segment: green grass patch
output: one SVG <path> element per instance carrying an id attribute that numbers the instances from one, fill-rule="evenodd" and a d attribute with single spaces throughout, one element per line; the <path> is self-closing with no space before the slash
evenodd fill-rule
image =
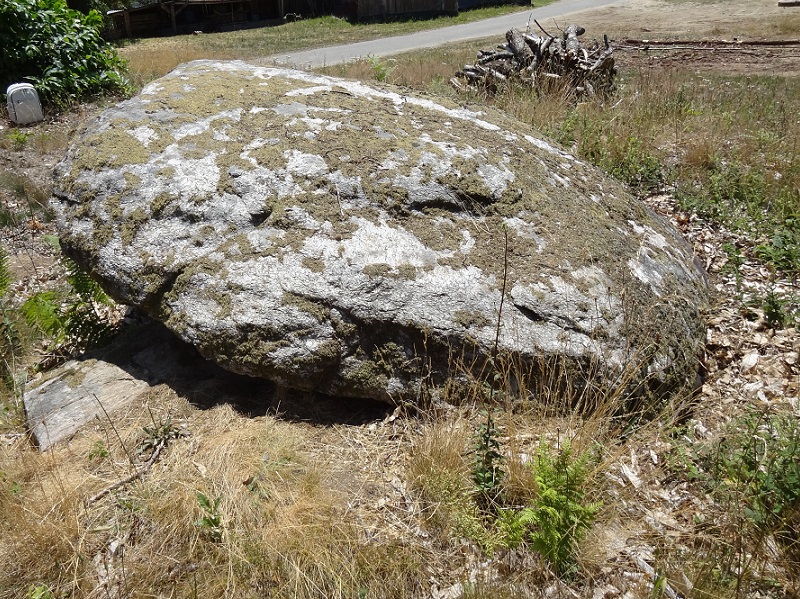
<path id="1" fill-rule="evenodd" d="M 795 572 L 800 559 L 800 426 L 792 413 L 761 411 L 752 409 L 731 419 L 721 435 L 713 441 L 698 441 L 684 435 L 676 444 L 667 468 L 679 478 L 689 481 L 697 494 L 705 493 L 719 506 L 713 517 L 703 513 L 695 514 L 699 543 L 697 554 L 707 556 L 694 578 L 696 596 L 753 596 L 757 591 L 771 588 L 775 583 L 774 572 L 764 567 L 767 560 L 783 565 L 788 572 Z"/>

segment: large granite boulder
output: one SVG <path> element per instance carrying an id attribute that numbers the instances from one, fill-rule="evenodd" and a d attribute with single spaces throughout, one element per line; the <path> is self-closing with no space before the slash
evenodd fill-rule
<path id="1" fill-rule="evenodd" d="M 665 389 L 694 379 L 697 351 L 705 336 L 700 313 L 705 297 L 705 275 L 693 264 L 692 251 L 672 228 L 603 173 L 555 147 L 526 125 L 493 110 L 472 110 L 387 87 L 238 62 L 195 61 L 148 85 L 139 96 L 106 110 L 84 128 L 57 171 L 55 200 L 63 250 L 90 271 L 116 300 L 142 308 L 223 368 L 304 390 L 398 402 L 419 400 L 425 389 L 438 389 L 484 368 L 497 343 L 499 356 L 515 362 L 517 372 L 540 377 L 556 363 L 580 385 L 588 376 L 639 384 L 645 376 Z"/>

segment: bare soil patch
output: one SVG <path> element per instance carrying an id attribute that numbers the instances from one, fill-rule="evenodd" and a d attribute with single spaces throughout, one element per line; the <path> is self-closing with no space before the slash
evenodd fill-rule
<path id="1" fill-rule="evenodd" d="M 609 7 L 570 15 L 569 21 L 581 24 L 587 31 L 587 35 L 599 35 L 604 33 L 614 40 L 615 56 L 621 68 L 679 68 L 735 74 L 760 74 L 787 75 L 800 73 L 800 44 L 789 43 L 785 46 L 749 46 L 747 42 L 797 42 L 800 37 L 800 8 L 781 8 L 772 0 L 763 0 L 723 2 L 712 1 L 694 2 L 679 0 L 629 0 Z M 687 43 L 674 47 L 662 46 L 658 42 L 678 40 Z M 742 43 L 742 45 L 714 44 L 721 41 Z"/>

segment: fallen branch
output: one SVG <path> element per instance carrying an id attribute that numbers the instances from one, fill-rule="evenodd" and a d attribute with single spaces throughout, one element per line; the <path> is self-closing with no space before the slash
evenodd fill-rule
<path id="1" fill-rule="evenodd" d="M 167 442 L 167 438 L 162 438 L 155 447 L 151 456 L 141 469 L 138 470 L 131 475 L 103 489 L 86 500 L 86 504 L 90 505 L 98 501 L 111 492 L 140 478 L 149 470 L 158 458 L 162 450 L 165 446 Z"/>

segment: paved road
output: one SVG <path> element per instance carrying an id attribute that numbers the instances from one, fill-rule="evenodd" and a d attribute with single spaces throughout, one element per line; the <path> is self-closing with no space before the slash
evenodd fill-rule
<path id="1" fill-rule="evenodd" d="M 560 0 L 547 6 L 466 24 L 447 27 L 400 36 L 271 56 L 259 62 L 301 68 L 309 68 L 334 65 L 369 56 L 386 56 L 419 49 L 433 47 L 447 43 L 496 36 L 502 36 L 511 28 L 523 29 L 535 19 L 540 20 L 563 16 L 571 13 L 613 4 L 621 0 Z"/>

